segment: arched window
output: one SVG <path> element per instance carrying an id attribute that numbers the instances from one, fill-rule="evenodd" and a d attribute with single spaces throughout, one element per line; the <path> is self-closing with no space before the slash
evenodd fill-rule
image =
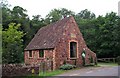
<path id="1" fill-rule="evenodd" d="M 70 58 L 74 58 L 77 57 L 77 43 L 75 42 L 70 42 Z"/>

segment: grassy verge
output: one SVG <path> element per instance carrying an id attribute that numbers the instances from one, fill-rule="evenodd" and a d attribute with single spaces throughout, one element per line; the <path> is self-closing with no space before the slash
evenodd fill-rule
<path id="1" fill-rule="evenodd" d="M 67 72 L 75 70 L 78 70 L 82 68 L 74 68 L 76 69 L 66 70 L 56 70 L 48 72 L 43 72 L 45 73 L 41 72 L 40 71 L 39 76 L 53 76 L 61 74 Z M 88 67 L 101 67 L 99 65 L 95 66 L 91 65 L 92 66 L 85 66 Z M 83 68 L 84 68 L 84 67 L 83 66 Z"/>
<path id="2" fill-rule="evenodd" d="M 39 73 L 39 76 L 53 76 L 64 73 L 65 72 L 69 70 L 56 70 L 54 71 L 48 72 L 42 73 L 44 72 Z"/>
<path id="3" fill-rule="evenodd" d="M 48 77 L 53 76 L 64 73 L 65 72 L 70 70 L 54 70 L 56 71 L 51 71 L 47 72 L 49 71 L 42 73 L 44 72 L 40 72 L 39 75 L 33 75 L 22 77 L 23 78 L 44 78 Z"/>
<path id="4" fill-rule="evenodd" d="M 42 73 L 44 72 L 40 72 L 38 77 L 42 76 L 41 77 L 49 76 L 53 76 L 61 74 L 66 72 L 75 70 L 79 70 L 81 68 L 74 68 L 76 69 L 68 70 L 56 70 L 48 72 L 49 71 Z M 118 66 L 118 64 L 116 63 L 108 63 L 98 62 L 98 65 L 94 65 L 96 66 L 91 65 L 85 66 L 86 67 L 100 67 L 104 65 L 111 66 Z M 31 76 L 30 78 L 32 78 Z M 33 77 L 34 77 L 34 76 L 33 75 Z M 84 67 L 83 67 L 83 68 L 84 68 Z"/>
<path id="5" fill-rule="evenodd" d="M 111 66 L 118 66 L 118 64 L 116 63 L 109 63 L 99 62 L 98 65 L 100 66 L 104 65 Z"/>

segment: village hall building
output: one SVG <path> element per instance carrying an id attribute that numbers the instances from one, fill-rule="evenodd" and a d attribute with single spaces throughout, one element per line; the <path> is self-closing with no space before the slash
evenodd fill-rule
<path id="1" fill-rule="evenodd" d="M 96 62 L 96 54 L 89 49 L 86 44 L 76 22 L 73 16 L 69 16 L 71 17 L 65 17 L 65 18 L 54 23 L 48 25 L 44 27 L 40 28 L 34 37 L 27 46 L 24 50 L 24 56 L 25 64 L 38 64 L 42 62 L 42 61 L 51 60 L 53 64 L 53 70 L 56 69 L 57 69 L 66 62 L 66 63 L 70 64 L 75 65 L 78 67 L 83 66 L 83 63 L 88 64 L 90 64 L 92 59 L 93 64 L 94 63 Z M 83 59 L 84 57 L 84 61 Z"/>

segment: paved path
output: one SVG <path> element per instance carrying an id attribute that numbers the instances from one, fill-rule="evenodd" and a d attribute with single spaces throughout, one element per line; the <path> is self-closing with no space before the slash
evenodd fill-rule
<path id="1" fill-rule="evenodd" d="M 99 67 L 87 67 L 76 70 L 69 71 L 63 74 L 57 75 L 58 76 L 118 76 L 118 66 L 111 66 L 113 67 L 109 66 L 103 66 Z M 119 69 L 120 71 L 120 67 L 119 65 Z M 120 72 L 119 73 L 120 75 Z"/>

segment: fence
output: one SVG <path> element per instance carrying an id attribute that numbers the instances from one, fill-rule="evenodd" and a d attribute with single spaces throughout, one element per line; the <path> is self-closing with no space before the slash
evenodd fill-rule
<path id="1" fill-rule="evenodd" d="M 101 62 L 114 62 L 115 63 L 116 62 L 116 58 L 98 58 L 98 61 Z"/>
<path id="2" fill-rule="evenodd" d="M 40 69 L 39 72 L 43 72 L 43 73 L 47 71 L 52 71 L 53 69 L 53 61 L 44 61 L 42 62 L 41 62 L 39 66 L 40 66 L 39 69 Z"/>

